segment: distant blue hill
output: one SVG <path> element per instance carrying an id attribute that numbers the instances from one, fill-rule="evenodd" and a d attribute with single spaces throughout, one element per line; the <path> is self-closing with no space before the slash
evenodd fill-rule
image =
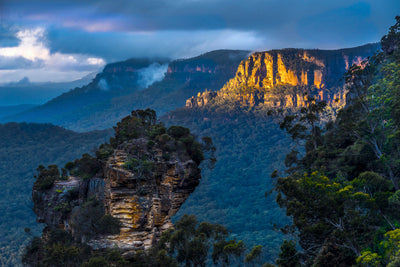
<path id="1" fill-rule="evenodd" d="M 0 84 L 0 106 L 18 105 L 25 104 L 41 105 L 55 97 L 56 97 L 72 88 L 82 86 L 89 83 L 94 77 L 94 75 L 89 75 L 77 80 L 69 82 L 56 82 L 34 83 L 30 82 L 27 78 L 25 78 L 18 82 L 4 84 Z"/>
<path id="2" fill-rule="evenodd" d="M 33 108 L 37 106 L 38 105 L 28 104 L 22 104 L 18 105 L 2 106 L 0 106 L 0 118 L 14 115 L 22 112 Z"/>

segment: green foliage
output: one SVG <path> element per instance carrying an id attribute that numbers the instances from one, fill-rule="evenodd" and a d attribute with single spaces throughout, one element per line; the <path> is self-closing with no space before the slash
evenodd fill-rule
<path id="1" fill-rule="evenodd" d="M 250 253 L 246 255 L 245 260 L 245 261 L 247 264 L 252 263 L 252 264 L 259 263 L 258 261 L 259 261 L 261 256 L 262 246 L 260 245 L 256 245 L 258 246 L 254 246 L 251 250 Z"/>
<path id="2" fill-rule="evenodd" d="M 74 210 L 71 216 L 71 225 L 76 229 L 74 235 L 79 238 L 83 238 L 83 239 L 92 237 L 98 234 L 114 234 L 118 233 L 121 226 L 120 220 L 109 215 L 105 215 L 105 210 L 103 204 L 98 200 L 94 198 L 91 198 Z"/>
<path id="3" fill-rule="evenodd" d="M 83 264 L 82 263 L 82 267 L 102 267 L 109 266 L 109 265 L 104 257 L 100 256 L 98 257 L 93 257 L 87 262 Z"/>
<path id="4" fill-rule="evenodd" d="M 207 261 L 210 252 L 214 264 L 220 264 L 223 266 L 229 266 L 232 264 L 240 265 L 244 263 L 242 257 L 245 250 L 244 242 L 228 239 L 228 231 L 224 226 L 217 224 L 213 224 L 206 222 L 199 223 L 194 215 L 183 215 L 175 224 L 175 229 L 165 232 L 162 236 L 160 242 L 160 248 L 166 248 L 170 255 L 175 258 L 177 262 L 185 266 L 206 266 Z M 261 245 L 253 248 L 249 255 L 246 259 L 246 263 L 253 262 L 261 255 Z"/>
<path id="5" fill-rule="evenodd" d="M 76 266 L 80 262 L 82 255 L 82 248 L 74 243 L 72 236 L 68 233 L 60 229 L 48 230 L 48 240 L 44 242 L 36 236 L 26 248 L 25 252 L 22 258 L 22 262 L 25 264 L 36 265 L 40 263 L 44 266 L 63 266 L 61 265 Z"/>
<path id="6" fill-rule="evenodd" d="M 36 236 L 26 248 L 23 257 L 23 263 L 32 266 L 121 266 L 141 266 L 139 265 L 135 265 L 135 261 L 132 265 L 122 257 L 120 251 L 116 250 L 97 251 L 93 251 L 83 243 L 78 242 L 72 237 L 70 233 L 60 229 L 47 229 L 46 234 L 47 238 L 43 240 Z M 142 256 L 139 256 L 135 259 L 138 259 Z"/>
<path id="7" fill-rule="evenodd" d="M 236 241 L 235 239 L 232 239 L 228 240 L 222 240 L 215 243 L 214 242 L 212 255 L 213 263 L 216 264 L 220 264 L 223 266 L 229 266 L 234 263 L 238 264 L 242 262 L 242 257 L 246 249 L 243 241 Z"/>
<path id="8" fill-rule="evenodd" d="M 153 176 L 154 167 L 154 163 L 153 161 L 140 159 L 133 158 L 125 162 L 123 166 L 127 169 L 132 171 L 138 175 L 139 179 L 146 180 L 150 180 Z"/>
<path id="9" fill-rule="evenodd" d="M 49 165 L 47 169 L 42 166 L 44 165 L 40 165 L 37 169 L 38 174 L 35 176 L 36 180 L 33 186 L 39 190 L 46 190 L 50 189 L 53 185 L 55 180 L 56 180 L 60 179 L 60 173 L 59 169 L 57 165 Z"/>
<path id="10" fill-rule="evenodd" d="M 54 207 L 55 212 L 56 211 L 59 211 L 63 213 L 64 214 L 68 214 L 71 210 L 71 208 L 68 202 L 61 202 L 60 204 Z"/>
<path id="11" fill-rule="evenodd" d="M 106 143 L 105 143 L 101 145 L 100 145 L 99 149 L 96 152 L 96 157 L 99 159 L 106 159 L 110 156 L 111 156 L 114 149 L 113 148 L 110 144 Z M 70 170 L 74 167 L 71 165 L 69 165 L 68 168 L 67 168 L 67 164 L 65 167 L 66 169 Z"/>
<path id="12" fill-rule="evenodd" d="M 130 266 L 136 267 L 143 266 L 166 267 L 189 266 L 204 266 L 209 265 L 208 262 L 211 252 L 215 264 L 220 264 L 223 266 L 230 266 L 230 264 L 244 265 L 242 257 L 246 247 L 242 241 L 228 240 L 228 231 L 221 225 L 204 222 L 199 223 L 194 216 L 184 215 L 182 219 L 176 222 L 175 229 L 171 229 L 162 234 L 159 245 L 145 251 L 138 251 L 127 259 L 123 258 L 120 250 L 116 249 L 103 251 L 93 250 L 80 241 L 73 238 L 70 233 L 60 229 L 46 230 L 46 238 L 34 238 L 30 244 L 26 247 L 23 259 L 23 263 L 38 266 Z M 90 200 L 84 204 L 86 210 L 84 211 L 94 215 L 92 209 L 98 206 L 95 200 Z M 253 261 L 260 256 L 261 246 L 253 248 L 251 254 L 252 260 L 245 261 L 247 264 Z M 107 221 L 113 217 L 109 216 Z"/>
<path id="13" fill-rule="evenodd" d="M 98 223 L 98 228 L 97 232 L 101 234 L 119 234 L 121 226 L 122 226 L 120 220 L 117 218 L 109 214 L 104 214 L 100 219 Z"/>
<path id="14" fill-rule="evenodd" d="M 306 134 L 302 134 L 302 129 L 294 129 L 292 122 L 294 118 L 290 117 L 282 122 L 281 127 L 287 130 L 293 137 L 307 140 L 305 147 L 306 153 L 289 172 L 290 176 L 278 178 L 276 188 L 278 192 L 277 201 L 293 219 L 293 225 L 298 233 L 299 244 L 302 248 L 301 257 L 308 265 L 323 266 L 349 266 L 355 264 L 362 266 L 384 266 L 397 263 L 399 255 L 398 231 L 400 218 L 397 193 L 399 189 L 400 162 L 398 130 L 400 123 L 396 114 L 400 101 L 398 97 L 400 83 L 399 34 L 400 17 L 396 17 L 397 23 L 390 29 L 390 33 L 382 39 L 383 52 L 373 57 L 361 66 L 352 66 L 345 78 L 350 91 L 347 98 L 348 104 L 338 115 L 336 121 L 327 124 L 323 135 L 319 134 L 312 145 Z M 317 116 L 304 119 L 309 122 L 318 123 Z M 288 161 L 290 164 L 295 157 L 289 154 Z"/>
<path id="15" fill-rule="evenodd" d="M 390 27 L 389 32 L 388 34 L 382 37 L 381 41 L 382 49 L 385 53 L 390 54 L 394 53 L 394 52 L 400 48 L 400 16 L 396 16 L 396 24 Z"/>
<path id="16" fill-rule="evenodd" d="M 280 267 L 292 267 L 301 266 L 300 262 L 300 258 L 297 251 L 295 244 L 295 242 L 286 240 L 285 239 L 281 246 L 281 250 L 279 254 L 279 258 L 276 260 L 276 264 Z"/>
<path id="17" fill-rule="evenodd" d="M 84 153 L 81 158 L 74 161 L 74 167 L 71 171 L 70 169 L 70 174 L 73 176 L 77 176 L 82 178 L 85 180 L 87 180 L 94 177 L 98 174 L 102 175 L 101 173 L 102 169 L 100 160 L 96 157 L 94 157 L 87 153 Z"/>
<path id="18" fill-rule="evenodd" d="M 181 126 L 170 126 L 167 131 L 167 135 L 168 134 L 176 139 L 178 139 L 182 137 L 186 136 L 190 133 L 189 129 Z"/>
<path id="19" fill-rule="evenodd" d="M 118 121 L 117 126 L 113 127 L 115 131 L 115 137 L 110 140 L 111 144 L 114 148 L 126 141 L 137 138 L 142 137 L 146 135 L 146 130 L 149 130 L 151 126 L 156 123 L 156 115 L 155 111 L 150 109 L 144 110 L 135 110 L 131 112 L 131 115 L 124 118 L 119 122 Z"/>

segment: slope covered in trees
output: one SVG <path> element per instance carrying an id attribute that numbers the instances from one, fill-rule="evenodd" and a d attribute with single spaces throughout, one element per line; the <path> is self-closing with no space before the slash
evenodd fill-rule
<path id="1" fill-rule="evenodd" d="M 291 132 L 292 136 L 304 143 L 306 151 L 305 157 L 298 159 L 292 155 L 288 165 L 288 176 L 278 178 L 276 186 L 278 193 L 277 201 L 293 219 L 292 232 L 296 237 L 300 248 L 297 252 L 293 242 L 284 242 L 279 262 L 284 266 L 303 264 L 317 266 L 399 266 L 400 262 L 400 193 L 399 189 L 400 163 L 399 147 L 400 143 L 399 119 L 400 95 L 400 19 L 398 15 L 396 24 L 390 28 L 390 32 L 381 39 L 382 51 L 360 66 L 353 66 L 346 75 L 346 81 L 349 89 L 348 104 L 338 115 L 336 121 L 328 123 L 322 130 L 316 124 L 312 125 L 308 119 L 292 118 L 287 117 L 281 126 Z M 313 103 L 304 110 L 308 117 L 317 120 L 321 110 L 312 108 L 319 103 Z"/>
<path id="2" fill-rule="evenodd" d="M 201 220 L 222 224 L 232 231 L 232 236 L 244 241 L 248 246 L 263 245 L 262 258 L 273 262 L 278 255 L 279 247 L 283 237 L 274 224 L 282 226 L 289 222 L 281 209 L 277 205 L 273 196 L 265 197 L 266 187 L 272 189 L 273 185 L 270 178 L 271 173 L 277 165 L 283 171 L 285 155 L 290 152 L 291 142 L 289 136 L 279 129 L 278 120 L 272 116 L 266 116 L 267 110 L 254 110 L 250 111 L 245 108 L 237 108 L 233 110 L 219 106 L 214 109 L 209 107 L 198 109 L 183 109 L 172 112 L 162 118 L 167 124 L 178 124 L 190 128 L 197 136 L 210 136 L 216 148 L 216 156 L 217 160 L 214 169 L 204 171 L 202 181 L 196 190 L 184 204 L 179 212 L 178 217 L 184 214 L 194 214 Z"/>

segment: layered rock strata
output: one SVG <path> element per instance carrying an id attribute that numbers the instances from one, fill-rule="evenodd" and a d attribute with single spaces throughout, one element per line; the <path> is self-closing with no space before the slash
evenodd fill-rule
<path id="1" fill-rule="evenodd" d="M 320 101 L 326 101 L 331 107 L 339 107 L 345 104 L 347 91 L 344 86 L 343 75 L 353 64 L 360 64 L 379 47 L 375 45 L 368 45 L 357 48 L 327 51 L 321 50 L 288 49 L 254 53 L 245 60 L 241 62 L 237 69 L 235 77 L 230 80 L 218 92 L 205 92 L 186 100 L 186 108 L 202 107 L 214 102 L 226 101 L 239 103 L 246 106 L 253 106 L 264 105 L 271 108 L 278 107 L 303 107 L 310 95 Z"/>

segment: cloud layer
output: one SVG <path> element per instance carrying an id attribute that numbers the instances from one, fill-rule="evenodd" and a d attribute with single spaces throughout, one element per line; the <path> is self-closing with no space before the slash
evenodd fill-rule
<path id="1" fill-rule="evenodd" d="M 265 50 L 288 47 L 319 48 L 327 49 L 356 46 L 371 42 L 377 42 L 380 38 L 394 22 L 394 18 L 400 11 L 400 0 L 340 0 L 332 1 L 310 0 L 303 1 L 291 0 L 150 0 L 143 1 L 135 0 L 62 0 L 58 1 L 46 0 L 2 0 L 0 6 L 0 52 L 0 69 L 16 70 L 23 66 L 32 71 L 39 68 L 51 70 L 83 72 L 102 64 L 101 59 L 107 62 L 122 60 L 132 57 L 161 57 L 178 58 L 194 56 L 215 49 Z M 29 50 L 21 51 L 22 46 L 29 46 Z"/>
<path id="2" fill-rule="evenodd" d="M 18 80 L 24 77 L 28 77 L 32 81 L 68 81 L 72 79 L 79 79 L 83 73 L 88 73 L 99 70 L 106 62 L 101 58 L 88 56 L 77 54 L 51 53 L 46 43 L 47 43 L 45 32 L 43 28 L 38 27 L 33 29 L 24 29 L 19 31 L 14 35 L 19 41 L 17 46 L 0 47 L 0 78 L 2 83 Z"/>

